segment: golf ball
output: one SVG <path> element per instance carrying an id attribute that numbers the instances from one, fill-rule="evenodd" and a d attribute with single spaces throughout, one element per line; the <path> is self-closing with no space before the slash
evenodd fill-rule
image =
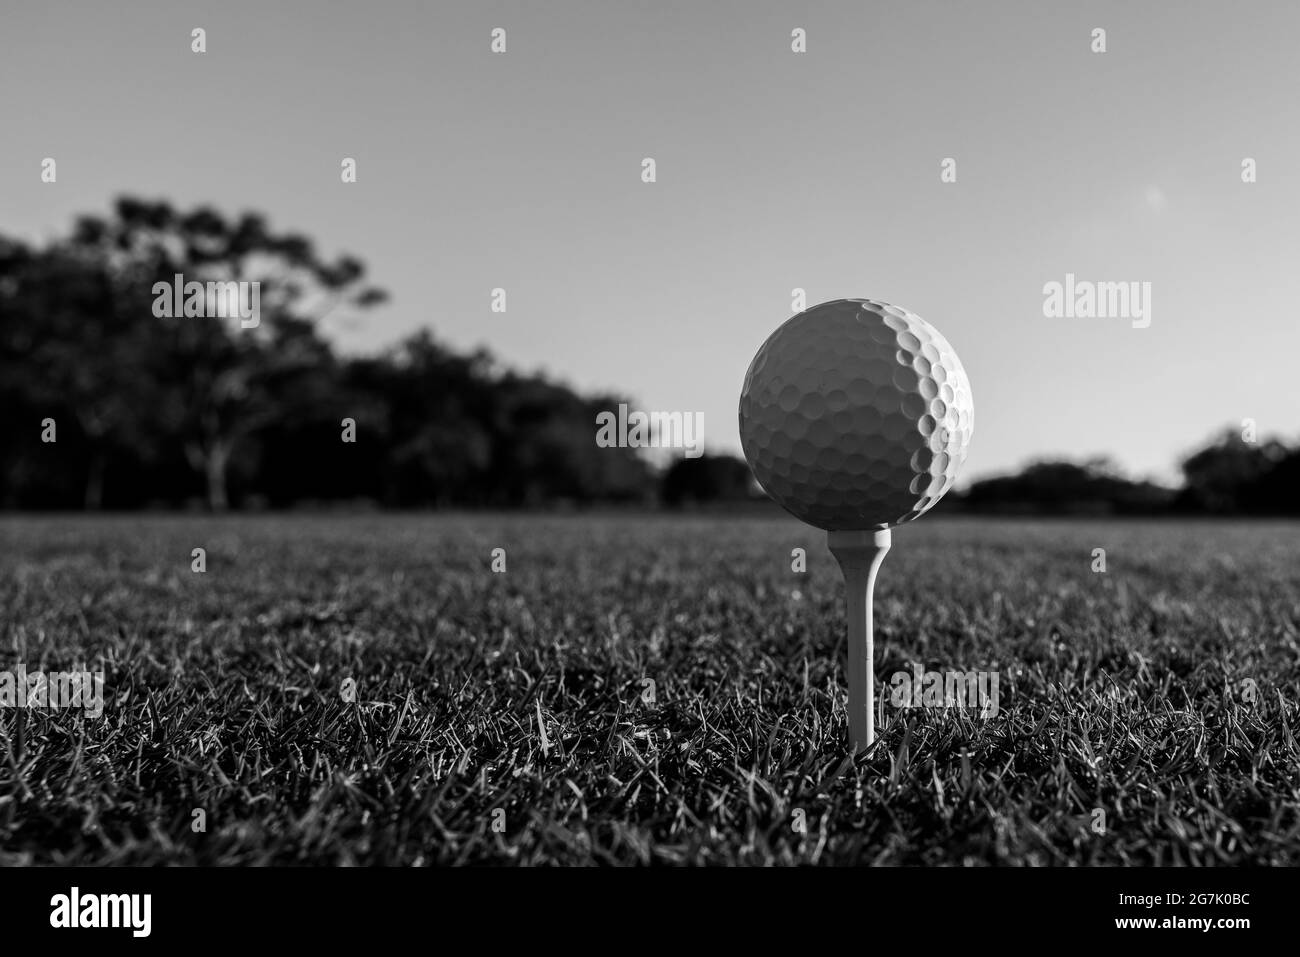
<path id="1" fill-rule="evenodd" d="M 844 299 L 819 304 L 787 320 L 763 344 L 748 367 L 738 407 L 742 448 L 759 483 L 775 501 L 804 522 L 828 530 L 879 530 L 915 519 L 932 507 L 951 487 L 966 455 L 973 428 L 971 384 L 954 349 L 932 325 L 906 309 L 874 300 Z"/>

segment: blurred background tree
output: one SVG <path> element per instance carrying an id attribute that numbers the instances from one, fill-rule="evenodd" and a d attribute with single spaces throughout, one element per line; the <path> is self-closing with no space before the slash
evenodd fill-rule
<path id="1" fill-rule="evenodd" d="M 1286 504 L 1269 491 L 1261 498 L 1260 491 L 1269 487 L 1268 476 L 1292 453 L 1277 439 L 1254 443 L 1245 442 L 1238 430 L 1224 429 L 1208 446 L 1186 458 L 1181 465 L 1185 484 L 1180 496 L 1180 506 L 1186 510 L 1227 514 L 1243 512 L 1269 511 L 1271 507 L 1283 509 Z M 1289 510 L 1295 511 L 1296 505 L 1292 503 Z"/>
<path id="2" fill-rule="evenodd" d="M 339 358 L 319 330 L 323 319 L 341 312 L 358 314 L 387 297 L 365 281 L 364 264 L 348 255 L 326 262 L 303 235 L 275 232 L 255 213 L 228 219 L 209 207 L 182 212 L 165 203 L 123 197 L 108 218 L 81 216 L 68 237 L 39 250 L 0 237 L 0 504 L 9 508 L 176 506 L 200 497 L 215 512 L 236 504 L 366 500 L 390 506 L 541 505 L 557 502 L 646 501 L 654 494 L 654 475 L 634 450 L 595 447 L 595 413 L 626 399 L 582 396 L 543 377 L 498 371 L 487 352 L 457 355 L 422 330 L 379 356 Z M 238 318 L 159 318 L 154 315 L 154 283 L 171 284 L 178 273 L 187 281 L 260 283 L 260 323 L 243 329 Z M 58 443 L 41 443 L 39 423 L 48 416 L 58 423 Z M 356 444 L 342 442 L 343 419 L 356 421 Z"/>
<path id="3" fill-rule="evenodd" d="M 1148 514 L 1169 509 L 1176 492 L 1150 482 L 1131 480 L 1123 477 L 1115 463 L 1106 457 L 1096 457 L 1080 463 L 1052 460 L 1031 463 L 1018 473 L 974 482 L 959 500 L 967 510 L 985 512 L 1041 514 Z"/>
<path id="4" fill-rule="evenodd" d="M 704 454 L 694 458 L 683 457 L 668 468 L 662 482 L 661 497 L 665 504 L 675 507 L 687 504 L 699 504 L 751 501 L 760 494 L 747 463 L 742 459 L 732 456 Z"/>

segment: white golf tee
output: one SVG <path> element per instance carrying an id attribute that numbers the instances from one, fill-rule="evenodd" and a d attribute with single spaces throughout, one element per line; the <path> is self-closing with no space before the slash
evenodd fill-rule
<path id="1" fill-rule="evenodd" d="M 892 543 L 891 531 L 828 531 L 828 547 L 840 565 L 846 585 L 848 640 L 848 717 L 850 742 L 856 754 L 873 744 L 875 736 L 874 691 L 873 592 L 878 569 Z"/>

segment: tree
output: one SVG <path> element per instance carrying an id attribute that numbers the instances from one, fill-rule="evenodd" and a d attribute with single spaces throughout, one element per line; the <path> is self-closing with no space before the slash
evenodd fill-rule
<path id="1" fill-rule="evenodd" d="M 492 484 L 491 477 L 495 407 L 489 388 L 491 358 L 482 351 L 459 357 L 437 343 L 426 329 L 401 342 L 386 364 L 375 369 L 383 376 L 378 383 L 388 409 L 388 441 L 392 450 L 388 486 L 398 500 L 440 505 L 452 503 L 481 504 Z"/>
<path id="2" fill-rule="evenodd" d="M 967 508 L 974 511 L 1044 514 L 1137 514 L 1158 512 L 1167 508 L 1173 496 L 1173 491 L 1149 482 L 1133 481 L 1123 476 L 1114 462 L 1106 457 L 1093 457 L 1080 464 L 1067 461 L 1041 461 L 1031 463 L 1017 474 L 975 481 L 959 501 Z"/>
<path id="3" fill-rule="evenodd" d="M 1227 428 L 1207 447 L 1187 457 L 1181 464 L 1185 482 L 1184 504 L 1194 509 L 1222 513 L 1232 513 L 1252 510 L 1252 490 L 1286 455 L 1289 449 L 1276 439 L 1256 444 L 1245 442 L 1235 429 Z"/>
<path id="4" fill-rule="evenodd" d="M 685 503 L 707 503 L 729 501 L 742 501 L 753 497 L 753 478 L 746 462 L 733 456 L 705 454 L 694 458 L 683 457 L 675 462 L 664 474 L 661 487 L 661 498 L 669 506 L 679 506 Z"/>
<path id="5" fill-rule="evenodd" d="M 204 478 L 209 506 L 216 512 L 229 506 L 227 479 L 232 460 L 268 425 L 303 411 L 328 388 L 324 376 L 331 368 L 329 348 L 316 331 L 320 319 L 339 307 L 364 309 L 384 300 L 385 293 L 363 284 L 364 266 L 346 255 L 330 263 L 318 256 L 310 240 L 297 234 L 273 234 L 259 215 L 246 214 L 231 222 L 206 206 L 182 214 L 166 203 L 124 198 L 117 202 L 113 219 L 82 218 L 69 245 L 79 260 L 99 266 L 110 279 L 110 288 L 126 293 L 117 299 L 136 337 L 116 341 L 116 350 L 134 349 L 134 364 L 147 363 L 151 368 L 135 380 L 158 385 L 160 394 L 142 397 L 116 383 L 97 383 L 85 391 L 101 398 L 120 395 L 132 415 L 151 407 L 162 417 L 159 432 L 177 437 L 191 466 Z M 239 318 L 155 317 L 152 307 L 155 283 L 171 284 L 178 273 L 188 282 L 257 282 L 260 296 L 260 318 L 255 328 L 243 328 Z"/>
<path id="6" fill-rule="evenodd" d="M 1269 470 L 1250 484 L 1247 498 L 1252 510 L 1262 514 L 1283 515 L 1300 515 L 1300 448 L 1293 448 L 1275 462 Z"/>

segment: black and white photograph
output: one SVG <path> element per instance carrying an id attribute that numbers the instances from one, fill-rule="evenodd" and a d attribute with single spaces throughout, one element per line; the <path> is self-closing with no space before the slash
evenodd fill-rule
<path id="1" fill-rule="evenodd" d="M 1252 947 L 1252 933 L 1282 933 L 1300 850 L 1300 62 L 1300 5 L 1290 2 L 427 0 L 0 0 L 0 879 L 9 930 L 75 946 L 240 942 L 267 918 L 266 944 L 340 941 L 330 920 L 288 921 L 298 894 L 316 911 L 401 928 L 450 893 L 531 900 L 546 915 L 684 907 L 734 911 L 739 897 L 816 922 L 871 899 L 871 945 L 903 946 L 938 900 L 1009 909 L 1018 926 L 1086 940 Z"/>

